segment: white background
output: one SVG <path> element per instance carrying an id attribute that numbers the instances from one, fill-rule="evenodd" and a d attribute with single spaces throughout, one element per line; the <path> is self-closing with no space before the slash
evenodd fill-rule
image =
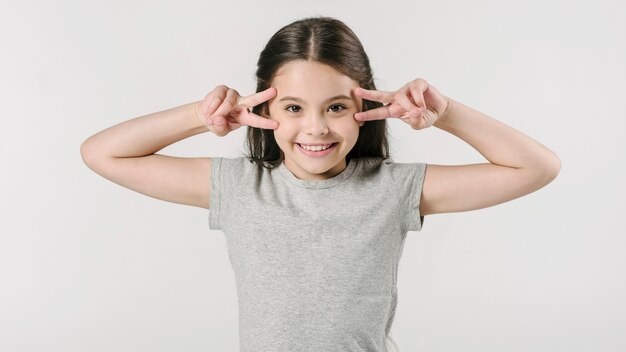
<path id="1" fill-rule="evenodd" d="M 392 91 L 421 76 L 444 94 L 520 130 L 555 151 L 563 163 L 559 176 L 543 189 L 507 203 L 473 212 L 427 215 L 422 232 L 409 232 L 398 274 L 399 303 L 391 334 L 402 352 L 477 351 L 624 351 L 626 347 L 626 295 L 624 215 L 625 180 L 626 5 L 621 1 L 322 1 L 303 3 L 292 1 L 73 1 L 3 1 L 0 6 L 0 208 L 0 351 L 97 352 L 238 351 L 237 296 L 223 232 L 208 230 L 208 210 L 160 201 L 129 190 L 94 174 L 81 160 L 79 145 L 92 134 L 125 120 L 199 100 L 218 84 L 229 85 L 244 95 L 254 94 L 256 61 L 268 38 L 281 27 L 305 16 L 328 15 L 344 21 L 359 36 L 370 58 L 378 89 Z M 435 127 L 417 132 L 398 119 L 390 119 L 392 156 L 396 162 L 464 164 L 486 161 L 475 149 L 452 135 Z M 159 153 L 180 156 L 239 156 L 244 150 L 245 127 L 223 137 L 203 133 L 167 147 Z"/>

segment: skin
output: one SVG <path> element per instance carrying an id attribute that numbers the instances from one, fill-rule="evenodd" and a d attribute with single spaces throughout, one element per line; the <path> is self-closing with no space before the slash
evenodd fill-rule
<path id="1" fill-rule="evenodd" d="M 243 125 L 273 130 L 279 145 L 285 154 L 285 165 L 297 178 L 313 180 L 333 177 L 346 168 L 345 157 L 358 137 L 359 126 L 368 120 L 399 118 L 416 130 L 434 126 L 459 138 L 478 151 L 489 162 L 463 165 L 445 165 L 427 164 L 419 207 L 420 215 L 468 211 L 500 204 L 536 191 L 551 182 L 560 173 L 561 161 L 553 151 L 519 131 L 481 112 L 443 95 L 425 80 L 420 78 L 411 81 L 396 91 L 366 90 L 330 67 L 319 63 L 301 61 L 285 64 L 268 90 L 243 97 L 235 90 L 223 85 L 217 86 L 202 100 L 128 120 L 94 134 L 81 144 L 81 157 L 91 169 L 113 182 L 146 195 L 171 202 L 208 208 L 211 194 L 211 157 L 186 158 L 157 154 L 164 147 L 191 136 L 209 131 L 218 136 L 223 136 Z M 311 160 L 296 149 L 294 142 L 312 143 L 316 141 L 333 141 L 339 143 L 338 148 L 326 157 Z M 385 106 L 364 112 L 359 111 L 362 99 L 381 102 Z M 270 110 L 264 117 L 251 113 L 249 109 L 267 101 Z M 350 99 L 325 102 L 327 98 L 345 93 Z M 302 98 L 303 102 L 279 101 L 287 95 Z M 342 110 L 337 104 L 343 104 L 347 110 Z"/>
<path id="2" fill-rule="evenodd" d="M 356 143 L 360 128 L 365 122 L 354 120 L 354 114 L 360 111 L 362 100 L 353 93 L 358 83 L 347 76 L 340 73 L 330 66 L 312 61 L 297 60 L 287 63 L 278 70 L 271 86 L 277 89 L 277 96 L 269 100 L 269 118 L 278 122 L 278 128 L 274 130 L 275 138 L 284 155 L 285 165 L 297 178 L 305 180 L 322 180 L 334 177 L 346 168 L 346 156 Z M 311 144 L 329 144 L 334 142 L 338 143 L 329 154 L 322 157 L 311 157 L 302 152 L 296 143 Z M 332 98 L 343 94 L 346 98 Z M 289 96 L 301 100 L 292 100 Z"/>
<path id="3" fill-rule="evenodd" d="M 347 86 L 355 97 L 383 103 L 383 107 L 363 112 L 355 110 L 350 111 L 352 118 L 357 122 L 398 117 L 416 131 L 434 126 L 465 141 L 488 159 L 488 163 L 462 165 L 444 165 L 428 164 L 426 171 L 420 202 L 420 215 L 466 211 L 484 208 L 503 203 L 536 191 L 552 181 L 560 171 L 560 161 L 556 154 L 541 144 L 517 130 L 483 113 L 445 96 L 425 80 L 420 78 L 409 82 L 396 91 L 367 90 L 356 86 Z M 299 136 L 341 136 L 347 147 L 339 153 L 344 158 L 358 135 L 356 129 L 344 128 L 343 121 L 334 124 L 322 114 L 304 106 L 305 121 L 294 125 L 280 133 L 276 133 L 281 149 L 286 150 L 286 164 L 293 174 L 302 178 L 332 177 L 345 168 L 345 163 L 338 162 L 336 167 L 324 172 L 328 165 L 323 159 L 312 167 L 299 161 L 305 160 L 294 152 L 293 141 L 298 141 Z M 309 63 L 305 64 L 295 63 L 291 70 L 287 70 L 279 88 L 296 90 L 312 83 L 307 80 L 324 84 L 310 89 L 313 105 L 321 109 L 320 93 L 340 82 L 333 82 L 333 77 L 338 79 L 342 76 L 324 65 Z M 281 123 L 293 123 L 279 115 L 271 115 Z"/>

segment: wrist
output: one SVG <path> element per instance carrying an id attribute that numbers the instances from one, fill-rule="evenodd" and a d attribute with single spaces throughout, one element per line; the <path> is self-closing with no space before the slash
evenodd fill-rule
<path id="1" fill-rule="evenodd" d="M 445 124 L 452 108 L 453 103 L 452 99 L 446 98 L 447 103 L 446 107 L 442 113 L 440 117 L 438 117 L 438 118 L 433 125 L 437 127 L 439 127 L 443 124 Z"/>
<path id="2" fill-rule="evenodd" d="M 202 116 L 198 109 L 200 104 L 203 102 L 201 101 L 197 101 L 193 103 L 193 109 L 192 107 L 194 117 L 193 119 L 196 124 L 196 128 L 201 129 L 203 133 L 204 132 L 208 131 L 213 132 L 209 125 L 208 126 L 207 120 L 206 118 Z"/>

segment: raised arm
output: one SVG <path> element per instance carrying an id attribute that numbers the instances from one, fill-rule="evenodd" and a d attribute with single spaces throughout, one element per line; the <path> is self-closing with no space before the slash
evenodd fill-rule
<path id="1" fill-rule="evenodd" d="M 561 163 L 556 154 L 535 140 L 507 125 L 461 103 L 442 95 L 438 90 L 423 79 L 417 79 L 408 83 L 396 92 L 389 92 L 359 88 L 354 91 L 357 96 L 386 104 L 382 107 L 355 114 L 355 118 L 359 121 L 398 117 L 417 130 L 435 126 L 458 137 L 473 147 L 487 159 L 489 163 L 461 165 L 445 165 L 427 164 L 419 210 L 422 216 L 430 214 L 469 211 L 496 205 L 536 191 L 551 182 L 559 173 Z"/>
<path id="2" fill-rule="evenodd" d="M 83 160 L 88 167 L 101 176 L 124 187 L 154 198 L 171 202 L 196 206 L 205 208 L 209 208 L 211 159 L 207 157 L 199 158 L 186 158 L 155 154 L 160 150 L 169 145 L 186 138 L 209 130 L 195 114 L 195 102 L 132 119 L 110 127 L 91 136 L 83 142 L 80 149 Z"/>
<path id="3" fill-rule="evenodd" d="M 495 119 L 452 99 L 448 98 L 450 106 L 446 115 L 435 121 L 434 126 L 451 133 L 469 144 L 485 157 L 490 163 L 462 165 L 440 165 L 428 164 L 422 192 L 420 209 L 421 215 L 467 211 L 488 207 L 509 201 L 540 189 L 552 181 L 560 171 L 560 160 L 555 153 L 540 143 L 517 130 Z"/>
<path id="4" fill-rule="evenodd" d="M 276 93 L 274 87 L 242 98 L 236 90 L 220 84 L 206 96 L 204 100 L 182 105 L 177 107 L 128 120 L 108 128 L 93 135 L 83 142 L 80 149 L 82 158 L 87 166 L 100 175 L 122 186 L 157 199 L 209 209 L 211 188 L 211 157 L 185 158 L 156 154 L 156 152 L 171 144 L 194 135 L 208 131 L 222 137 L 243 125 L 272 129 L 277 128 L 278 122 L 261 117 L 253 113 L 248 109 L 274 97 Z"/>

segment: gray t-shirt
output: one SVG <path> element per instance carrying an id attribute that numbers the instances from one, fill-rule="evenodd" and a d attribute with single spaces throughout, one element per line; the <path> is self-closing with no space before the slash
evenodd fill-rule
<path id="1" fill-rule="evenodd" d="M 211 182 L 212 190 L 209 213 L 209 227 L 214 230 L 222 230 L 227 241 L 230 262 L 234 271 L 238 297 L 240 352 L 285 352 L 289 351 L 334 352 L 358 351 L 377 352 L 387 351 L 384 340 L 392 324 L 397 303 L 397 269 L 407 231 L 421 231 L 424 219 L 418 212 L 426 163 L 394 163 L 390 158 L 352 158 L 345 169 L 333 178 L 313 181 L 297 179 L 282 162 L 278 168 L 271 170 L 258 166 L 245 157 L 233 158 L 214 157 L 212 161 Z"/>

